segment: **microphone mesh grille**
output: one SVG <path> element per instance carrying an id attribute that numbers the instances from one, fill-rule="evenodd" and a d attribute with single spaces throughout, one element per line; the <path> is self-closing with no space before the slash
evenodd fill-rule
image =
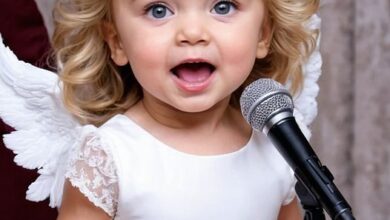
<path id="1" fill-rule="evenodd" d="M 244 117 L 247 121 L 253 128 L 261 131 L 266 123 L 275 113 L 283 111 L 293 111 L 293 102 L 286 89 L 279 83 L 271 79 L 258 79 L 245 88 L 240 98 L 240 104 L 242 113 Z"/>

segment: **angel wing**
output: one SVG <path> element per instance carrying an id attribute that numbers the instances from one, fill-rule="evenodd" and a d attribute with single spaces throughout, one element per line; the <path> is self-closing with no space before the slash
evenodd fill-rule
<path id="1" fill-rule="evenodd" d="M 309 126 L 317 115 L 317 111 L 318 111 L 316 98 L 317 98 L 319 91 L 319 87 L 317 82 L 321 73 L 322 62 L 322 58 L 319 50 L 320 42 L 320 36 L 317 40 L 317 44 L 316 47 L 306 63 L 303 66 L 304 81 L 302 90 L 298 96 L 294 98 L 295 109 L 294 113 L 296 117 L 302 121 L 306 126 Z M 313 15 L 306 24 L 306 28 L 311 29 L 320 29 L 321 23 L 321 19 L 317 15 Z M 310 131 L 306 131 L 310 135 Z"/>
<path id="2" fill-rule="evenodd" d="M 82 127 L 65 109 L 60 98 L 60 85 L 58 80 L 58 76 L 54 73 L 34 66 L 18 60 L 11 50 L 2 43 L 2 39 L 0 34 L 0 117 L 8 124 L 17 130 L 9 134 L 4 136 L 4 144 L 17 155 L 14 160 L 18 165 L 28 169 L 38 169 L 39 177 L 30 185 L 26 195 L 27 199 L 33 201 L 41 201 L 50 196 L 50 206 L 55 207 L 60 205 L 65 177 L 65 166 L 69 151 L 76 142 L 77 134 Z"/>

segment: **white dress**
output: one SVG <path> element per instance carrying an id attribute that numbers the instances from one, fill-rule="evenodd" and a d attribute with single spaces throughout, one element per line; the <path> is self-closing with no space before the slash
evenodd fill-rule
<path id="1" fill-rule="evenodd" d="M 295 179 L 291 170 L 287 164 L 277 151 L 262 133 L 253 130 L 250 141 L 238 151 L 220 155 L 202 156 L 189 154 L 175 150 L 161 142 L 124 115 L 117 115 L 97 129 L 91 126 L 85 134 L 86 141 L 74 150 L 66 175 L 71 183 L 82 191 L 96 206 L 100 207 L 116 219 L 137 220 L 188 220 L 211 219 L 238 220 L 266 220 L 277 219 L 280 207 L 290 202 L 294 197 L 294 189 Z M 106 190 L 105 194 L 101 192 L 102 188 Z"/>

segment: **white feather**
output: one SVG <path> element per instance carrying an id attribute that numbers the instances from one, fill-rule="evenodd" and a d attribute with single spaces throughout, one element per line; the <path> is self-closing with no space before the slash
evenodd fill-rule
<path id="1" fill-rule="evenodd" d="M 54 178 L 53 178 L 50 176 L 44 175 L 40 175 L 28 188 L 28 190 L 26 194 L 26 197 L 28 200 L 37 202 L 42 201 L 47 198 L 50 194 L 50 190 L 53 183 Z"/>
<path id="2" fill-rule="evenodd" d="M 320 36 L 317 41 L 317 44 L 315 49 L 311 55 L 308 60 L 303 66 L 303 70 L 304 78 L 303 87 L 301 93 L 294 99 L 295 111 L 298 111 L 297 115 L 299 115 L 303 123 L 307 126 L 311 124 L 314 119 L 317 115 L 318 108 L 316 99 L 318 95 L 319 91 L 318 80 L 321 74 L 322 60 L 321 55 L 319 51 L 320 41 Z M 306 28 L 311 29 L 320 29 L 321 19 L 317 15 L 313 15 L 310 19 L 306 25 Z"/>

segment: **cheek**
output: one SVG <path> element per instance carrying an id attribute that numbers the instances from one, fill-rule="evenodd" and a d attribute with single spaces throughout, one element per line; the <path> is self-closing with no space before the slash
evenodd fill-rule
<path id="1" fill-rule="evenodd" d="M 142 71 L 151 72 L 161 69 L 161 66 L 164 66 L 165 59 L 163 59 L 166 55 L 169 43 L 165 36 L 160 36 L 154 33 L 146 33 L 139 30 L 136 34 L 128 35 L 132 37 L 127 41 L 125 47 L 127 57 L 128 56 L 130 64 L 132 67 L 134 72 Z"/>
<path id="2" fill-rule="evenodd" d="M 224 63 L 228 65 L 232 68 L 238 71 L 244 72 L 250 72 L 252 68 L 256 58 L 257 36 L 253 35 L 249 35 L 229 34 L 231 35 L 224 36 L 222 40 L 222 44 L 219 50 L 222 52 L 223 56 Z M 236 33 L 242 33 L 241 31 Z"/>
<path id="3" fill-rule="evenodd" d="M 219 49 L 224 55 L 226 59 L 225 61 L 233 65 L 239 65 L 240 67 L 250 71 L 255 61 L 257 49 L 260 37 L 261 23 L 261 17 L 255 16 L 253 17 L 249 17 L 238 22 L 222 35 L 218 35 L 220 39 Z"/>
<path id="4" fill-rule="evenodd" d="M 146 89 L 149 93 L 156 94 L 152 91 L 158 90 L 166 78 L 165 72 L 166 72 L 166 56 L 168 48 L 169 43 L 166 36 L 162 36 L 158 34 L 152 33 L 148 33 L 138 29 L 136 34 L 129 34 L 126 36 L 130 36 L 126 41 L 124 45 L 129 62 L 135 77 L 145 90 Z"/>

